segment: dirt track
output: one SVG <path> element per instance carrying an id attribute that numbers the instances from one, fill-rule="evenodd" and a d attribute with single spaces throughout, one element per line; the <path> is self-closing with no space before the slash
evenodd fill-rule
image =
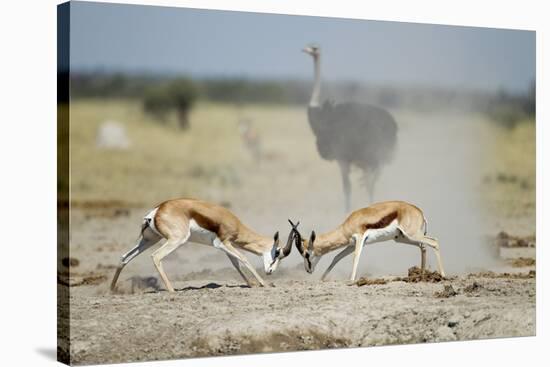
<path id="1" fill-rule="evenodd" d="M 349 286 L 343 281 L 320 282 L 277 280 L 273 286 L 266 288 L 244 288 L 237 282 L 226 282 L 218 280 L 183 281 L 175 282 L 179 292 L 172 294 L 144 289 L 134 294 L 94 296 L 79 296 L 88 286 L 75 288 L 71 299 L 72 347 L 73 364 L 81 364 L 166 359 L 218 355 L 396 344 L 462 340 L 514 336 L 535 335 L 535 278 L 522 279 L 477 277 L 465 277 L 439 283 L 406 283 L 401 281 L 391 282 L 383 285 Z M 451 285 L 457 294 L 453 296 L 444 291 L 446 285 Z"/>

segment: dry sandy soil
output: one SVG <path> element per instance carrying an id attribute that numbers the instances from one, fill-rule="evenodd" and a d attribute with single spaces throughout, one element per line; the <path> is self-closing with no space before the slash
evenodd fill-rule
<path id="1" fill-rule="evenodd" d="M 492 272 L 452 275 L 446 280 L 435 282 L 408 282 L 406 267 L 392 273 L 373 266 L 361 271 L 371 285 L 348 285 L 349 264 L 336 267 L 328 282 L 320 282 L 319 277 L 328 260 L 323 260 L 313 275 L 307 274 L 295 256 L 282 264 L 275 274 L 263 277 L 270 283 L 268 287 L 247 288 L 223 254 L 209 247 L 189 244 L 166 259 L 165 267 L 177 290 L 173 295 L 164 291 L 148 255 L 143 255 L 127 266 L 121 276 L 116 295 L 109 292 L 108 287 L 118 256 L 128 247 L 122 239 L 131 240 L 142 209 L 96 209 L 92 210 L 74 210 L 73 223 L 76 228 L 72 263 L 65 261 L 71 271 L 59 274 L 59 292 L 66 292 L 70 283 L 70 311 L 60 309 L 60 316 L 66 326 L 70 319 L 71 364 L 89 364 L 252 353 L 447 341 L 535 335 L 535 284 L 534 261 L 521 264 L 497 262 Z M 419 259 L 410 253 L 411 267 Z"/>
<path id="2" fill-rule="evenodd" d="M 303 108 L 276 109 L 255 107 L 242 111 L 226 106 L 200 106 L 195 112 L 189 133 L 174 132 L 144 120 L 139 107 L 125 102 L 78 102 L 71 106 L 71 170 L 71 259 L 59 265 L 58 288 L 61 297 L 70 289 L 70 309 L 59 309 L 61 326 L 71 325 L 69 337 L 72 364 L 87 364 L 216 355 L 459 340 L 535 335 L 535 277 L 524 275 L 534 268 L 534 261 L 505 262 L 498 260 L 497 251 L 489 245 L 502 229 L 515 236 L 531 236 L 535 233 L 534 206 L 534 128 L 527 124 L 515 131 L 500 130 L 476 115 L 433 115 L 394 112 L 400 126 L 398 151 L 393 162 L 383 171 L 377 191 L 377 200 L 404 199 L 421 206 L 428 215 L 430 234 L 441 240 L 443 261 L 451 278 L 438 283 L 393 281 L 382 284 L 348 286 L 351 258 L 339 262 L 326 283 L 318 279 L 334 255 L 322 259 L 313 275 L 306 274 L 295 250 L 273 275 L 264 278 L 274 286 L 246 288 L 224 254 L 205 246 L 187 244 L 166 258 L 164 268 L 178 290 L 174 295 L 164 291 L 148 252 L 129 263 L 121 275 L 117 294 L 110 294 L 108 285 L 121 254 L 133 246 L 144 214 L 159 201 L 172 197 L 193 196 L 228 205 L 247 225 L 268 236 L 279 230 L 284 241 L 288 232 L 287 218 L 300 219 L 302 232 L 330 230 L 344 219 L 337 165 L 319 159 Z M 387 243 L 364 249 L 358 275 L 388 280 L 407 275 L 407 269 L 419 263 L 420 253 L 414 247 Z M 108 117 L 124 122 L 133 145 L 128 151 L 100 151 L 94 147 L 95 128 Z M 256 167 L 240 142 L 235 123 L 240 115 L 250 116 L 263 139 L 265 159 Z M 353 208 L 365 206 L 366 196 L 356 171 L 353 176 Z M 70 348 L 61 334 L 59 352 L 66 355 Z M 525 276 L 497 276 L 487 271 L 521 273 Z M 434 266 L 433 254 L 428 251 L 428 265 Z M 200 143 L 207 138 L 217 142 L 209 146 Z M 260 269 L 260 261 L 249 254 L 251 261 Z"/>
<path id="3" fill-rule="evenodd" d="M 135 294 L 94 296 L 80 295 L 80 289 L 74 290 L 71 299 L 71 351 L 73 364 L 84 364 L 149 360 L 250 353 L 432 342 L 535 335 L 535 280 L 531 278 L 514 279 L 509 277 L 466 276 L 438 283 L 409 283 L 398 281 L 377 285 L 349 286 L 343 281 L 307 281 L 275 280 L 269 288 L 248 288 L 235 281 L 220 281 L 224 274 L 212 272 L 199 281 L 176 281 L 176 294 L 146 288 Z"/>

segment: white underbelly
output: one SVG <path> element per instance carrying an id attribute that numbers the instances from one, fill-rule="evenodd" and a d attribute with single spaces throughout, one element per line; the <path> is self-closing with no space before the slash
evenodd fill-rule
<path id="1" fill-rule="evenodd" d="M 380 242 L 388 240 L 393 239 L 400 234 L 397 223 L 397 220 L 393 220 L 387 227 L 375 229 L 368 229 L 366 233 L 368 237 L 367 238 L 366 243 Z"/>
<path id="2" fill-rule="evenodd" d="M 206 229 L 205 229 L 198 225 L 194 219 L 190 219 L 190 236 L 189 241 L 200 244 L 209 245 L 214 246 L 214 241 L 217 237 L 217 234 Z"/>

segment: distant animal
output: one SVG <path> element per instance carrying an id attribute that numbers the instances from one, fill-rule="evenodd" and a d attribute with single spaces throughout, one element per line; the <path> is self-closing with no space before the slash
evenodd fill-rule
<path id="1" fill-rule="evenodd" d="M 316 46 L 308 46 L 302 50 L 313 57 L 314 65 L 314 85 L 308 108 L 308 115 L 309 123 L 316 138 L 317 149 L 322 158 L 329 161 L 336 160 L 340 169 L 343 186 L 345 211 L 349 213 L 351 192 L 350 175 L 350 169 L 352 164 L 362 170 L 364 183 L 367 189 L 370 203 L 374 198 L 374 188 L 380 173 L 381 168 L 391 160 L 396 144 L 397 124 L 389 112 L 381 108 L 367 104 L 349 103 L 341 103 L 337 104 L 327 101 L 321 105 L 319 101 L 321 80 L 320 71 L 320 48 Z"/>
<path id="2" fill-rule="evenodd" d="M 284 247 L 279 246 L 279 235 L 277 231 L 273 238 L 260 235 L 247 227 L 231 212 L 226 208 L 204 201 L 193 199 L 174 199 L 163 202 L 148 213 L 143 219 L 140 235 L 135 246 L 122 257 L 111 283 L 111 291 L 115 290 L 117 281 L 122 270 L 130 261 L 162 239 L 166 239 L 165 243 L 152 253 L 152 260 L 167 290 L 174 293 L 174 288 L 164 272 L 161 261 L 166 256 L 182 245 L 190 241 L 201 244 L 210 245 L 226 253 L 233 265 L 248 285 L 253 285 L 241 269 L 242 263 L 254 276 L 261 286 L 265 286 L 265 282 L 257 273 L 246 257 L 236 249 L 239 248 L 262 257 L 266 274 L 270 274 L 275 271 L 281 259 L 287 257 L 291 252 L 293 236 L 289 236 L 287 243 Z"/>
<path id="3" fill-rule="evenodd" d="M 260 136 L 257 130 L 253 127 L 252 122 L 249 118 L 241 118 L 238 122 L 238 126 L 241 139 L 245 147 L 255 162 L 258 164 L 260 163 L 262 156 L 261 141 Z"/>
<path id="4" fill-rule="evenodd" d="M 312 230 L 309 240 L 304 240 L 298 230 L 293 226 L 289 238 L 294 237 L 296 246 L 304 261 L 305 271 L 312 273 L 321 257 L 327 253 L 343 247 L 342 251 L 338 253 L 322 276 L 322 281 L 340 260 L 354 252 L 353 266 L 350 281 L 355 281 L 358 265 L 362 250 L 365 245 L 392 239 L 399 243 L 414 245 L 419 247 L 421 251 L 421 274 L 425 272 L 426 254 L 425 245 L 434 248 L 440 273 L 444 278 L 445 274 L 441 260 L 439 242 L 434 238 L 427 236 L 427 222 L 421 209 L 411 204 L 401 201 L 387 201 L 374 204 L 368 207 L 354 211 L 334 230 L 317 236 Z"/>

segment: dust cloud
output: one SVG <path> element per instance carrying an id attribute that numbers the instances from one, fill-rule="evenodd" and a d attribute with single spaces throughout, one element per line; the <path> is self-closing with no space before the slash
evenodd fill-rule
<path id="1" fill-rule="evenodd" d="M 424 212 L 428 222 L 428 234 L 440 241 L 443 263 L 447 274 L 460 274 L 490 268 L 498 264 L 487 242 L 487 236 L 492 235 L 486 225 L 487 219 L 481 200 L 480 187 L 483 175 L 481 166 L 488 154 L 486 150 L 491 138 L 484 121 L 471 111 L 462 113 L 441 111 L 436 113 L 393 113 L 399 126 L 397 146 L 392 162 L 383 167 L 375 192 L 375 201 L 394 200 L 404 200 L 419 206 Z M 274 214 L 265 216 L 266 223 L 255 222 L 262 229 L 269 230 L 276 222 L 285 240 L 289 229 L 285 216 L 301 221 L 300 229 L 303 236 L 307 237 L 313 228 L 318 234 L 333 229 L 345 219 L 343 194 L 337 164 L 317 158 L 317 162 L 309 162 L 287 181 L 284 190 L 289 199 L 269 207 Z M 358 275 L 405 275 L 408 268 L 420 263 L 420 250 L 416 247 L 388 241 L 369 245 L 363 250 Z M 290 276 L 305 279 L 317 280 L 339 250 L 328 254 L 320 261 L 313 275 L 306 274 L 301 257 L 294 248 L 291 256 L 284 260 L 274 278 Z M 368 206 L 368 194 L 362 183 L 360 171 L 356 169 L 352 174 L 352 210 Z M 352 256 L 348 256 L 335 267 L 329 277 L 333 279 L 347 279 L 351 271 Z M 437 269 L 433 251 L 428 247 L 428 266 Z M 307 191 L 301 191 L 299 182 L 308 182 Z M 311 131 L 311 144 L 314 151 L 314 137 Z M 293 200 L 291 195 L 296 195 L 297 199 Z"/>

